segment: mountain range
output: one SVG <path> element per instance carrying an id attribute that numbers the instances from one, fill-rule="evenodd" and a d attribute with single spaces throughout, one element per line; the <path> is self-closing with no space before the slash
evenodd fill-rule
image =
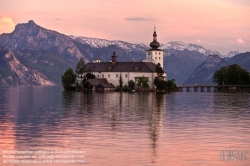
<path id="1" fill-rule="evenodd" d="M 55 85 L 60 84 L 60 80 L 63 73 L 70 67 L 74 69 L 81 56 L 86 63 L 90 62 L 95 59 L 100 59 L 102 62 L 110 60 L 113 50 L 116 49 L 118 61 L 140 61 L 145 58 L 145 51 L 150 47 L 145 44 L 133 44 L 122 41 L 115 41 L 79 36 L 68 36 L 55 31 L 44 28 L 36 24 L 34 21 L 31 20 L 27 23 L 17 24 L 13 32 L 11 33 L 4 33 L 0 35 L 0 85 Z M 161 49 L 164 49 L 164 69 L 168 74 L 168 79 L 175 79 L 177 83 L 182 83 L 187 80 L 192 79 L 188 76 L 196 75 L 197 71 L 197 67 L 201 67 L 202 64 L 211 61 L 210 63 L 214 63 L 209 55 L 217 55 L 217 58 L 225 59 L 226 56 L 229 64 L 239 60 L 239 63 L 244 62 L 234 57 L 241 55 L 245 62 L 240 64 L 248 68 L 249 60 L 243 58 L 247 56 L 236 51 L 232 51 L 228 55 L 224 56 L 217 51 L 209 50 L 199 45 L 174 41 L 165 44 L 161 44 Z"/>
<path id="2" fill-rule="evenodd" d="M 197 67 L 193 74 L 183 83 L 186 84 L 213 84 L 212 79 L 214 72 L 218 70 L 223 66 L 225 66 L 233 64 L 237 64 L 241 66 L 243 68 L 250 72 L 250 52 L 245 52 L 247 53 L 242 53 L 234 56 L 227 61 L 223 58 L 222 58 L 217 55 L 209 55 L 206 60 L 206 61 L 201 64 L 201 65 Z"/>

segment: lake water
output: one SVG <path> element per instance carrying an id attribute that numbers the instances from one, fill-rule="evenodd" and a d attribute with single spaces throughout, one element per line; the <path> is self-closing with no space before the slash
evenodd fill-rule
<path id="1" fill-rule="evenodd" d="M 60 87 L 23 87 L 0 87 L 0 147 L 1 165 L 7 166 L 12 165 L 38 166 L 43 165 L 49 166 L 56 165 L 89 165 L 126 166 L 130 165 L 145 166 L 177 165 L 181 166 L 206 165 L 250 165 L 250 93 L 179 92 L 167 94 L 147 93 L 122 93 L 116 92 L 98 93 L 66 92 Z M 64 158 L 66 151 L 72 151 L 71 156 L 76 157 L 78 153 L 83 154 L 79 156 L 84 163 L 65 163 L 55 164 L 55 159 L 49 158 L 38 158 L 42 154 L 36 154 L 36 158 L 29 157 L 17 158 L 18 156 L 7 158 L 10 153 L 37 153 L 40 151 L 52 155 L 49 150 Z M 36 164 L 20 164 L 22 158 Z M 36 159 L 42 162 L 48 162 L 47 164 L 35 163 Z M 243 155 L 235 156 L 236 151 Z"/>

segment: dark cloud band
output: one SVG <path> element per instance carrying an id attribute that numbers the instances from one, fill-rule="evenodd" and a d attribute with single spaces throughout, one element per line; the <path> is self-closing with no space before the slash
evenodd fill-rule
<path id="1" fill-rule="evenodd" d="M 129 18 L 125 18 L 125 20 L 130 21 L 152 21 L 156 19 L 153 19 L 149 18 L 137 17 L 127 17 Z"/>

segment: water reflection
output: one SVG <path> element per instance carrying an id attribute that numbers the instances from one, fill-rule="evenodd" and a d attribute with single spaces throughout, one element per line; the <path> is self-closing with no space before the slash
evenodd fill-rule
<path id="1" fill-rule="evenodd" d="M 4 87 L 1 89 L 0 102 L 0 122 L 4 122 L 6 121 L 7 107 L 7 102 L 8 88 Z"/>
<path id="2" fill-rule="evenodd" d="M 249 128 L 250 120 L 249 100 L 250 94 L 198 93 L 187 93 L 183 92 L 179 93 L 164 94 L 152 93 L 127 93 L 113 92 L 97 93 L 67 92 L 59 87 L 15 87 L 13 88 L 0 88 L 0 132 L 5 134 L 0 136 L 4 143 L 0 144 L 0 148 L 21 149 L 43 149 L 48 150 L 81 149 L 86 151 L 86 164 L 93 165 L 234 165 L 234 162 L 221 162 L 219 158 L 219 151 L 239 147 L 243 149 L 250 149 L 250 144 L 249 140 L 250 132 Z M 241 162 L 240 165 L 249 164 L 249 162 Z"/>
<path id="3" fill-rule="evenodd" d="M 158 93 L 159 94 L 154 94 L 153 99 L 155 99 L 155 101 L 152 101 L 152 105 L 154 105 L 154 108 L 150 108 L 152 109 L 151 121 L 150 126 L 150 138 L 152 142 L 151 144 L 152 146 L 152 161 L 150 162 L 155 163 L 157 159 L 157 157 L 158 141 L 160 133 L 160 130 L 162 126 L 163 114 L 163 110 L 165 110 L 164 105 L 164 100 L 166 96 L 166 94 Z"/>

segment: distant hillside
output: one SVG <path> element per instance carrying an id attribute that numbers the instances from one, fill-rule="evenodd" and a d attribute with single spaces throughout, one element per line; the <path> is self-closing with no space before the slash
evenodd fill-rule
<path id="1" fill-rule="evenodd" d="M 2 46 L 0 44 L 0 85 L 54 85 L 55 83 L 49 79 L 46 75 L 35 70 L 29 68 L 20 62 L 15 56 L 12 51 L 7 48 L 8 47 Z"/>
<path id="2" fill-rule="evenodd" d="M 176 53 L 170 53 L 170 56 L 165 56 L 164 59 L 164 69 L 167 71 L 168 75 L 167 74 L 168 79 L 175 79 L 176 81 L 176 83 L 182 83 L 195 71 L 196 67 L 200 65 L 201 63 L 205 61 L 206 57 L 203 54 L 192 51 L 186 49 L 182 51 L 176 51 Z"/>
<path id="3" fill-rule="evenodd" d="M 210 55 L 206 58 L 208 59 L 204 62 L 198 67 L 196 69 L 192 75 L 183 83 L 186 84 L 213 84 L 212 79 L 214 72 L 220 69 L 223 66 L 225 66 L 229 63 L 222 58 L 221 58 L 217 55 Z"/>
<path id="4" fill-rule="evenodd" d="M 61 84 L 61 77 L 64 72 L 69 68 L 76 65 L 75 64 L 74 62 L 68 60 L 67 56 L 63 54 L 57 54 L 47 50 L 39 50 L 23 49 L 25 50 L 15 51 L 14 53 L 17 59 L 24 65 L 28 68 L 39 72 L 42 73 L 47 76 L 47 78 L 57 84 Z"/>
<path id="5" fill-rule="evenodd" d="M 197 68 L 193 74 L 183 83 L 188 84 L 212 84 L 212 78 L 215 71 L 220 69 L 223 66 L 234 64 L 238 64 L 239 65 L 250 72 L 250 52 L 246 52 L 248 53 L 244 53 L 238 54 L 234 56 L 227 61 L 226 62 L 225 58 L 220 58 L 220 57 L 216 55 L 212 55 L 208 56 L 207 60 L 198 67 Z"/>
<path id="6" fill-rule="evenodd" d="M 242 53 L 235 56 L 230 59 L 229 59 L 228 63 L 231 64 L 239 64 L 242 68 L 247 69 L 250 73 L 250 52 L 245 52 L 247 53 Z"/>

